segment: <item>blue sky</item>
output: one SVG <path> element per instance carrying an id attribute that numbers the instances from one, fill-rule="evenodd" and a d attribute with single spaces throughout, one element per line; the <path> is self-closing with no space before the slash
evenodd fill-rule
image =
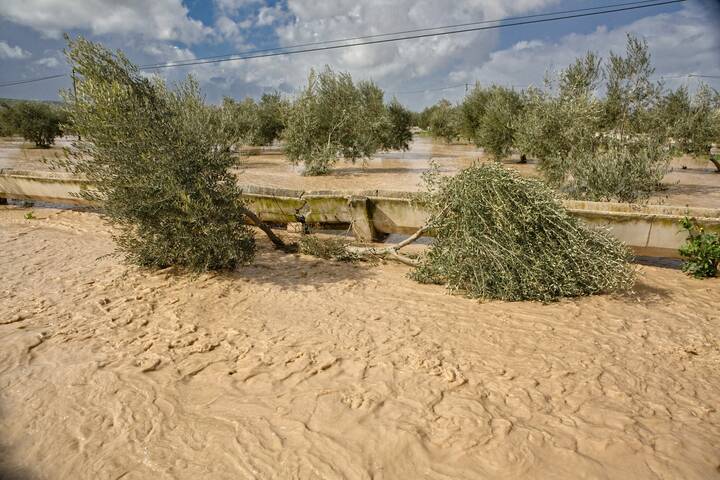
<path id="1" fill-rule="evenodd" d="M 121 48 L 138 64 L 172 61 L 308 42 L 603 5 L 622 1 L 504 0 L 337 0 L 333 1 L 301 0 L 268 1 L 262 0 L 75 0 L 0 0 L 0 83 L 61 73 L 69 70 L 62 55 L 62 33 L 80 34 L 114 48 Z M 548 70 L 558 70 L 589 49 L 606 56 L 609 50 L 622 51 L 626 32 L 647 38 L 659 76 L 694 74 L 720 75 L 720 9 L 714 0 L 689 0 L 682 3 L 606 15 L 518 27 L 331 51 L 165 70 L 160 73 L 172 81 L 190 73 L 198 78 L 210 102 L 217 102 L 224 96 L 258 96 L 265 91 L 280 90 L 291 95 L 304 84 L 309 68 L 327 65 L 351 73 L 355 79 L 371 79 L 412 108 L 421 108 L 443 97 L 458 101 L 465 89 L 435 90 L 444 86 L 478 82 L 522 86 L 540 83 Z M 70 86 L 67 78 L 0 89 L 0 96 L 19 98 L 58 99 L 58 90 Z M 693 88 L 698 79 L 668 78 L 669 88 L 687 82 Z M 720 89 L 719 79 L 707 79 L 713 87 Z"/>

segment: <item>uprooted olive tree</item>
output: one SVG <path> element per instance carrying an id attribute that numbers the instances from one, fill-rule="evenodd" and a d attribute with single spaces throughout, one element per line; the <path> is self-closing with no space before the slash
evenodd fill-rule
<path id="1" fill-rule="evenodd" d="M 170 90 L 159 78 L 148 79 L 120 52 L 112 52 L 82 38 L 68 38 L 66 54 L 77 75 L 76 93 L 64 92 L 72 122 L 83 141 L 75 143 L 63 165 L 73 173 L 88 178 L 95 188 L 80 194 L 87 199 L 98 202 L 105 216 L 115 228 L 114 238 L 120 252 L 131 262 L 142 266 L 157 267 L 179 266 L 193 271 L 231 269 L 252 259 L 255 249 L 254 233 L 247 225 L 248 218 L 257 219 L 244 205 L 234 176 L 228 170 L 238 162 L 230 149 L 235 140 L 217 110 L 205 106 L 196 82 L 189 78 Z"/>
<path id="2" fill-rule="evenodd" d="M 360 258 L 385 258 L 415 266 L 410 276 L 419 282 L 445 284 L 450 290 L 475 298 L 489 299 L 550 301 L 558 298 L 624 291 L 633 285 L 634 271 L 630 263 L 631 255 L 627 247 L 604 230 L 590 228 L 568 213 L 549 186 L 537 180 L 522 177 L 516 172 L 495 163 L 472 166 L 453 177 L 443 177 L 434 172 L 427 176 L 428 189 L 422 200 L 431 212 L 431 218 L 423 228 L 401 243 L 382 248 L 356 246 L 334 242 L 330 247 L 316 240 L 303 242 L 301 251 L 319 256 L 341 260 L 356 260 Z M 399 252 L 428 230 L 432 230 L 435 238 L 426 253 L 417 258 Z"/>

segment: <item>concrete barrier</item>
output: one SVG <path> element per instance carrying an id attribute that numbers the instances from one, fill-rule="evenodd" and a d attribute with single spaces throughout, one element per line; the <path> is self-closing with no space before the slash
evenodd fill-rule
<path id="1" fill-rule="evenodd" d="M 249 207 L 265 222 L 283 224 L 301 221 L 309 224 L 334 225 L 350 225 L 360 240 L 381 239 L 388 234 L 411 234 L 424 224 L 429 215 L 416 193 L 378 190 L 350 191 L 303 191 L 244 185 L 241 189 Z M 686 236 L 680 229 L 678 221 L 686 215 L 696 218 L 707 230 L 720 232 L 720 209 L 697 208 L 659 205 L 641 205 L 599 202 L 565 201 L 564 205 L 571 213 L 589 224 L 608 227 L 614 235 L 641 255 L 677 257 L 679 247 L 685 242 Z M 81 191 L 92 187 L 88 182 L 59 173 L 0 170 L 0 198 L 7 198 L 65 204 L 87 205 L 87 201 L 77 196 Z"/>

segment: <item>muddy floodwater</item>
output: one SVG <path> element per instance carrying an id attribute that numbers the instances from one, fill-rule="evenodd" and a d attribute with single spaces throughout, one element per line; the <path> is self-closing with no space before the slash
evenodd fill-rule
<path id="1" fill-rule="evenodd" d="M 240 156 L 240 168 L 236 171 L 240 183 L 304 190 L 371 190 L 376 189 L 414 191 L 422 189 L 422 174 L 430 167 L 431 161 L 436 162 L 443 174 L 451 174 L 476 162 L 491 161 L 482 150 L 466 144 L 449 144 L 426 137 L 416 135 L 408 151 L 383 152 L 370 159 L 353 163 L 339 161 L 329 175 L 312 177 L 301 176 L 302 167 L 290 165 L 279 147 L 250 149 Z M 650 203 L 715 208 L 720 207 L 720 175 L 707 159 L 695 159 L 688 156 L 672 159 L 671 169 L 664 179 L 665 189 L 650 199 Z M 56 146 L 46 150 L 33 148 L 18 138 L 10 139 L 0 139 L 0 168 L 13 168 L 19 170 L 48 170 L 48 165 L 42 162 L 42 158 L 51 159 L 63 155 L 62 147 L 71 145 L 69 138 L 59 140 Z M 507 167 L 516 169 L 524 175 L 539 176 L 535 162 L 520 164 L 516 155 L 503 162 Z"/>
<path id="2" fill-rule="evenodd" d="M 13 479 L 304 478 L 342 479 L 476 478 L 718 479 L 720 432 L 720 279 L 696 281 L 676 270 L 642 266 L 633 294 L 572 299 L 550 304 L 493 302 L 483 303 L 447 294 L 441 286 L 419 285 L 406 277 L 407 266 L 338 263 L 273 251 L 261 236 L 257 262 L 232 274 L 191 276 L 138 270 L 107 256 L 113 249 L 109 231 L 96 214 L 35 208 L 33 220 L 24 218 L 27 209 L 0 206 L 0 306 L 0 477 Z"/>
<path id="3" fill-rule="evenodd" d="M 397 264 L 342 263 L 275 251 L 261 234 L 256 262 L 228 274 L 181 275 L 172 270 L 148 271 L 124 264 L 114 253 L 110 229 L 95 212 L 0 205 L 0 479 L 381 479 L 720 479 L 720 279 L 696 280 L 675 269 L 641 265 L 633 293 L 562 300 L 555 303 L 477 301 L 450 295 L 441 286 L 421 285 L 407 278 L 409 267 Z M 243 183 L 302 189 L 416 189 L 432 158 L 446 174 L 486 157 L 470 146 L 440 144 L 418 137 L 409 152 L 383 154 L 362 165 L 339 164 L 329 177 L 303 177 L 275 151 L 245 157 L 238 175 Z M 652 201 L 720 207 L 720 176 L 708 165 L 676 158 L 666 191 Z M 46 169 L 40 158 L 60 151 L 25 148 L 19 140 L 0 143 L 0 168 Z M 535 165 L 520 165 L 510 160 L 508 166 L 534 176 Z"/>

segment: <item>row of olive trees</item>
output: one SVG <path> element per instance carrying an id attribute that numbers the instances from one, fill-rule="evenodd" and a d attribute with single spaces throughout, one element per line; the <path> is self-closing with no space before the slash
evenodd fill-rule
<path id="1" fill-rule="evenodd" d="M 11 104 L 0 102 L 0 136 L 21 135 L 25 140 L 34 142 L 37 147 L 47 148 L 54 143 L 55 138 L 62 135 L 67 121 L 67 116 L 63 109 L 51 106 L 42 102 L 19 102 Z"/>
<path id="2" fill-rule="evenodd" d="M 497 159 L 505 158 L 513 151 L 520 153 L 522 162 L 528 154 L 538 160 L 540 170 L 547 181 L 578 199 L 633 201 L 647 197 L 658 189 L 667 170 L 671 151 L 708 157 L 712 143 L 720 140 L 720 95 L 703 84 L 691 98 L 686 88 L 666 92 L 662 84 L 651 79 L 654 74 L 647 43 L 629 35 L 625 55 L 611 54 L 606 62 L 591 52 L 554 76 L 548 76 L 544 88 L 533 88 L 520 92 L 498 86 L 484 88 L 477 84 L 458 107 L 442 101 L 419 116 L 427 116 L 427 127 L 435 136 L 450 140 L 465 137 Z M 603 98 L 597 94 L 601 91 L 606 92 Z"/>

